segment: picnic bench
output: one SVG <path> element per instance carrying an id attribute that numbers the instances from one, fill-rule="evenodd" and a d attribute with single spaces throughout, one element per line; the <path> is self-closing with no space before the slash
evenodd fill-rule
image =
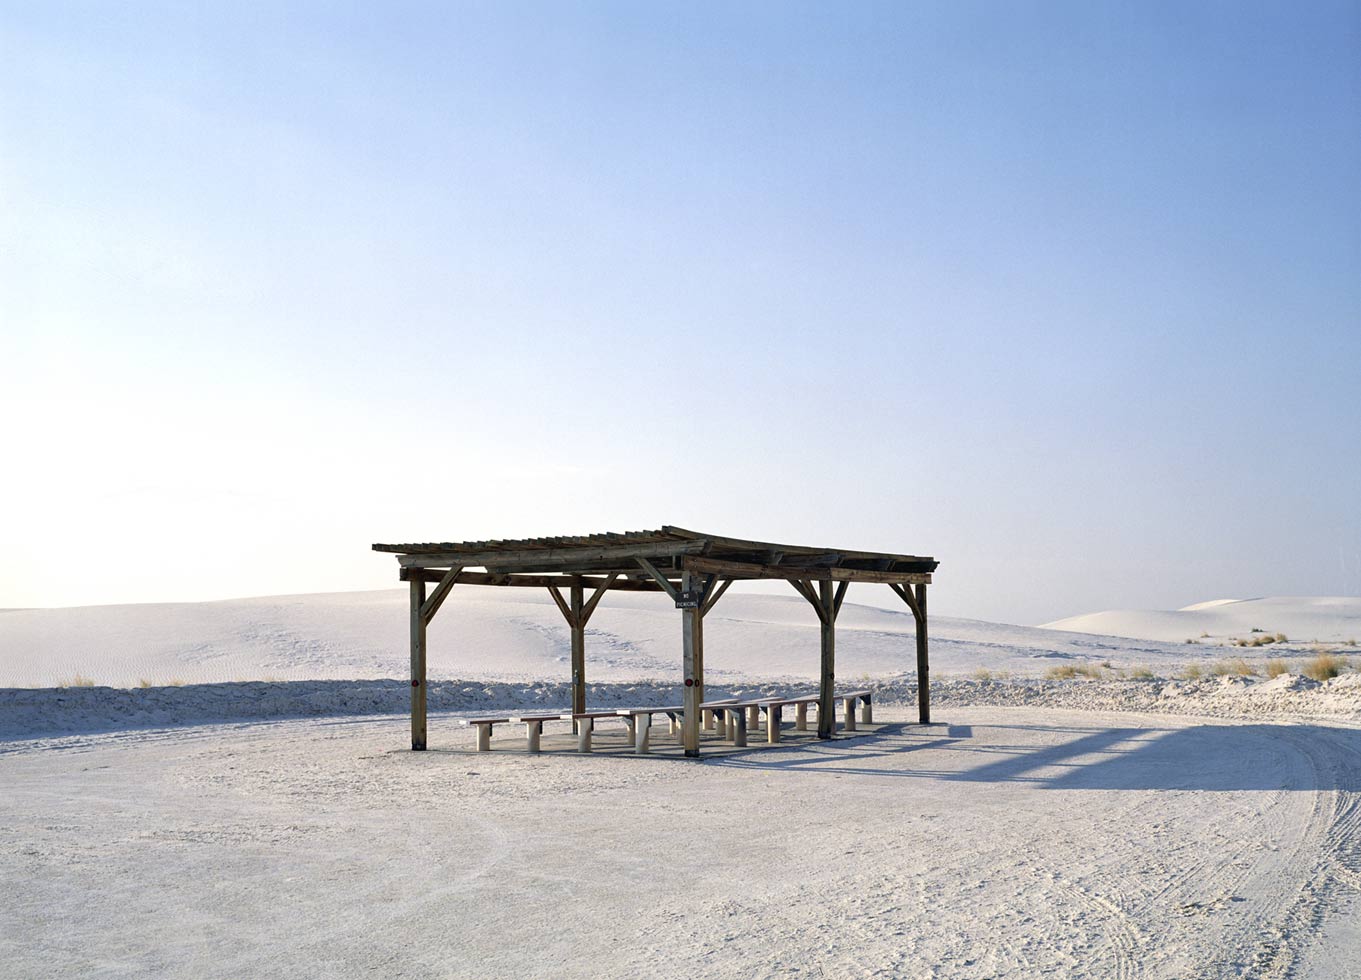
<path id="1" fill-rule="evenodd" d="M 652 719 L 657 714 L 668 715 L 670 735 L 679 734 L 684 714 L 684 706 L 668 705 L 579 712 L 545 713 L 464 719 L 460 723 L 477 729 L 477 752 L 489 751 L 492 732 L 497 724 L 522 723 L 526 726 L 527 752 L 540 753 L 543 724 L 549 721 L 570 720 L 576 729 L 578 753 L 591 753 L 595 721 L 602 719 L 619 719 L 625 724 L 628 739 L 636 754 L 649 754 Z M 809 705 L 821 706 L 820 694 L 807 694 L 790 697 L 765 697 L 748 700 L 729 698 L 703 702 L 699 707 L 709 721 L 706 727 L 715 732 L 718 738 L 732 742 L 737 747 L 746 747 L 750 731 L 759 731 L 763 713 L 768 744 L 780 743 L 784 707 L 792 705 L 795 709 L 795 731 L 808 731 L 807 709 Z M 872 724 L 872 691 L 866 689 L 837 693 L 832 700 L 840 699 L 844 706 L 844 731 L 857 731 L 856 705 L 860 705 L 860 724 Z"/>

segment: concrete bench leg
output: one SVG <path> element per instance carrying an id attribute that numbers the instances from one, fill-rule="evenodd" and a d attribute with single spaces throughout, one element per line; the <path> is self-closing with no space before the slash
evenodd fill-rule
<path id="1" fill-rule="evenodd" d="M 738 747 L 747 747 L 747 729 L 748 731 L 746 712 L 740 708 L 732 712 L 733 717 L 730 721 L 730 727 L 734 728 L 732 739 L 733 744 Z"/>
<path id="2" fill-rule="evenodd" d="M 706 708 L 702 713 L 702 729 L 706 731 L 714 731 L 715 727 L 715 712 Z"/>
<path id="3" fill-rule="evenodd" d="M 844 707 L 844 723 L 843 727 L 845 731 L 857 731 L 856 727 L 855 708 L 857 699 L 852 697 L 843 699 Z"/>
<path id="4" fill-rule="evenodd" d="M 634 718 L 630 716 L 623 716 L 624 722 L 626 726 L 627 736 L 630 743 L 634 743 L 636 736 L 636 723 Z"/>
<path id="5" fill-rule="evenodd" d="M 636 754 L 648 754 L 650 750 L 649 741 L 650 737 L 651 719 L 650 715 L 642 715 L 637 718 L 635 749 Z"/>
<path id="6" fill-rule="evenodd" d="M 673 713 L 668 715 L 669 721 L 669 734 L 673 736 L 679 735 L 681 728 L 681 720 L 679 716 Z"/>
<path id="7" fill-rule="evenodd" d="M 489 751 L 490 745 L 490 739 L 492 726 L 488 724 L 480 724 L 476 726 L 477 731 L 476 751 L 483 752 Z"/>
<path id="8" fill-rule="evenodd" d="M 753 705 L 747 709 L 747 727 L 749 731 L 759 731 L 760 727 L 760 710 L 759 706 Z"/>
<path id="9" fill-rule="evenodd" d="M 774 744 L 780 742 L 783 707 L 776 707 L 772 706 L 767 709 L 767 716 L 766 720 L 767 730 L 767 740 L 769 744 Z"/>
<path id="10" fill-rule="evenodd" d="M 795 705 L 795 726 L 796 730 L 803 731 L 807 730 L 807 703 L 800 703 Z"/>
<path id="11" fill-rule="evenodd" d="M 541 750 L 541 744 L 542 722 L 526 722 L 527 748 L 530 753 L 539 753 Z"/>
<path id="12" fill-rule="evenodd" d="M 711 729 L 714 730 L 718 738 L 726 740 L 729 736 L 729 724 L 726 712 L 720 710 L 713 713 L 714 717 Z"/>
<path id="13" fill-rule="evenodd" d="M 592 750 L 592 739 L 594 719 L 582 719 L 577 722 L 578 748 L 578 752 L 583 753 L 590 753 Z"/>
<path id="14" fill-rule="evenodd" d="M 873 724 L 871 697 L 867 696 L 862 699 L 862 715 L 861 720 L 863 724 L 868 725 Z"/>

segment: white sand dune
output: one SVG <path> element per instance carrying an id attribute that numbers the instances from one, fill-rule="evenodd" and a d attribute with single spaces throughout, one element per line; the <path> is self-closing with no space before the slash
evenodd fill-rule
<path id="1" fill-rule="evenodd" d="M 407 595 L 403 589 L 378 591 L 269 597 L 210 602 L 16 610 L 0 613 L 0 687 L 40 687 L 68 683 L 79 676 L 107 686 L 259 680 L 367 679 L 405 676 L 408 662 Z M 429 671 L 432 679 L 565 679 L 570 645 L 566 624 L 548 595 L 535 590 L 458 587 L 430 629 Z M 733 590 L 705 617 L 706 675 L 715 680 L 815 675 L 818 663 L 818 629 L 813 611 L 800 597 L 742 593 Z M 932 666 L 940 674 L 988 669 L 1034 675 L 1064 659 L 1114 659 L 1152 664 L 1184 661 L 1188 653 L 1174 644 L 1138 643 L 1027 627 L 932 617 Z M 607 597 L 591 620 L 586 641 L 590 680 L 675 679 L 679 672 L 680 625 L 678 613 L 659 595 L 619 592 Z M 909 612 L 846 603 L 838 622 L 838 675 L 888 677 L 915 671 L 915 625 Z"/>
<path id="2" fill-rule="evenodd" d="M 1234 637 L 1249 638 L 1253 630 L 1286 635 L 1292 642 L 1305 643 L 1314 642 L 1337 643 L 1361 639 L 1361 597 L 1268 597 L 1245 599 L 1221 599 L 1193 604 L 1177 610 L 1111 610 L 1075 616 L 1044 624 L 1043 629 L 1168 642 L 1204 637 L 1222 642 Z"/>

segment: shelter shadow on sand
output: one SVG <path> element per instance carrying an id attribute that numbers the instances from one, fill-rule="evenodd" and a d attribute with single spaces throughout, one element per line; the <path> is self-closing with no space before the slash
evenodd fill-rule
<path id="1" fill-rule="evenodd" d="M 834 774 L 994 783 L 1021 782 L 1045 789 L 1080 790 L 1258 791 L 1361 791 L 1361 732 L 1325 725 L 1198 725 L 1182 728 L 1084 728 L 1032 725 L 962 726 L 890 726 L 854 742 L 813 745 L 773 760 L 754 753 L 714 761 L 713 765 Z M 978 758 L 963 766 L 958 758 L 930 757 L 936 752 L 965 753 Z M 1325 766 L 1319 760 L 1325 758 L 1349 760 Z M 1329 744 L 1333 753 L 1318 751 Z"/>

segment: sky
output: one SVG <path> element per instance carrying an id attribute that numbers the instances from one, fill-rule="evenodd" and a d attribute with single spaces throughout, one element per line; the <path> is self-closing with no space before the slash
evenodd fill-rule
<path id="1" fill-rule="evenodd" d="M 85 4 L 0 1 L 0 607 L 170 601 L 397 586 L 395 562 L 370 543 L 519 537 L 679 525 L 738 537 L 936 556 L 933 613 L 1031 624 L 1105 608 L 1171 608 L 1218 597 L 1361 594 L 1361 4 L 1229 2 Z M 856 586 L 848 602 L 897 603 L 883 587 Z"/>

